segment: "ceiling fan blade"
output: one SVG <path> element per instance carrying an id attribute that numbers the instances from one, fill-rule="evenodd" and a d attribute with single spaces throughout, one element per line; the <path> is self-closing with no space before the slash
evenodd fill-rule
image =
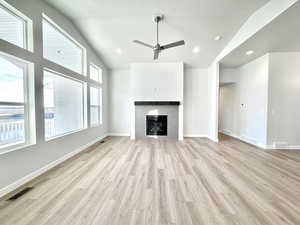
<path id="1" fill-rule="evenodd" d="M 134 40 L 133 42 L 139 44 L 153 49 L 155 47 L 151 45 L 138 40 Z"/>
<path id="2" fill-rule="evenodd" d="M 154 53 L 154 60 L 157 60 L 159 55 L 159 51 L 157 50 L 155 50 Z"/>
<path id="3" fill-rule="evenodd" d="M 182 40 L 180 41 L 179 41 L 172 43 L 162 46 L 161 47 L 162 50 L 175 47 L 180 46 L 185 44 L 185 42 L 186 41 Z"/>

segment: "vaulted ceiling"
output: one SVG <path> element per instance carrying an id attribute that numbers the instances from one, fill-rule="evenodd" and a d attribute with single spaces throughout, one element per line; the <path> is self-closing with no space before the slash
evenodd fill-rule
<path id="1" fill-rule="evenodd" d="M 251 61 L 267 53 L 272 52 L 300 52 L 300 28 L 299 24 L 300 18 L 300 0 L 292 6 L 283 13 L 257 32 L 250 38 L 223 58 L 221 61 L 222 64 L 227 67 L 236 67 L 242 65 Z M 245 53 L 250 50 L 254 52 L 252 55 L 247 56 Z"/>
<path id="2" fill-rule="evenodd" d="M 183 61 L 187 66 L 192 67 L 207 68 L 251 14 L 268 2 L 268 0 L 163 0 L 76 0 L 69 1 L 53 0 L 44 0 L 68 17 L 78 28 L 102 58 L 109 68 L 116 69 L 127 68 L 131 62 L 151 62 L 153 55 L 150 49 L 132 43 L 132 40 L 136 39 L 151 43 L 155 43 L 155 25 L 152 21 L 152 15 L 158 13 L 164 14 L 166 18 L 160 27 L 160 42 L 163 44 L 184 39 L 187 45 L 162 52 L 159 61 L 164 62 L 168 62 Z M 199 53 L 193 53 L 193 47 L 199 46 Z M 214 37 L 218 35 L 222 36 L 221 41 L 215 41 Z M 123 54 L 117 54 L 117 49 L 121 50 Z"/>

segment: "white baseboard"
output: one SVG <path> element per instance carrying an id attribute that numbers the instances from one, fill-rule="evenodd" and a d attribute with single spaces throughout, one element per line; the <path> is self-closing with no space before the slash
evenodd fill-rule
<path id="1" fill-rule="evenodd" d="M 128 137 L 131 135 L 128 133 L 108 133 L 107 137 L 108 136 L 117 136 L 124 137 Z"/>
<path id="2" fill-rule="evenodd" d="M 56 166 L 60 164 L 68 159 L 84 150 L 101 140 L 108 136 L 106 135 L 103 136 L 98 138 L 89 143 L 82 146 L 74 151 L 67 154 L 60 158 L 37 170 L 25 176 L 11 184 L 1 189 L 0 190 L 0 197 L 1 197 L 15 190 L 21 186 L 32 180 L 37 177 L 51 169 Z"/>
<path id="3" fill-rule="evenodd" d="M 242 137 L 234 134 L 227 130 L 220 130 L 219 132 L 232 137 L 238 139 L 242 141 L 258 147 L 265 150 L 300 150 L 300 145 L 290 145 L 278 147 L 274 147 L 273 145 L 268 145 L 260 143 L 257 143 L 253 138 L 245 137 L 247 136 Z"/>
<path id="4" fill-rule="evenodd" d="M 230 130 L 224 129 L 220 129 L 219 132 L 220 133 L 230 136 L 231 136 L 232 132 Z"/>
<path id="5" fill-rule="evenodd" d="M 219 141 L 219 139 L 214 137 L 208 136 L 208 140 L 209 139 L 214 142 L 218 143 Z"/>
<path id="6" fill-rule="evenodd" d="M 266 145 L 262 144 L 263 143 L 258 143 L 258 142 L 254 140 L 256 139 L 246 136 L 240 136 L 232 133 L 231 131 L 227 130 L 222 130 L 222 128 L 219 132 L 225 135 L 227 135 L 240 140 L 247 143 L 255 146 L 261 149 L 266 149 Z"/>
<path id="7" fill-rule="evenodd" d="M 185 134 L 184 137 L 189 138 L 208 138 L 208 135 L 204 134 Z"/>
<path id="8" fill-rule="evenodd" d="M 266 149 L 269 150 L 296 150 L 294 151 L 300 150 L 300 145 L 290 145 L 282 147 L 278 148 L 280 147 L 275 147 L 272 145 L 266 145 Z"/>

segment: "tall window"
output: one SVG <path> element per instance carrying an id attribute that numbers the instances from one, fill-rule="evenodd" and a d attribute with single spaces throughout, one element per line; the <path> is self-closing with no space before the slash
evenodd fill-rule
<path id="1" fill-rule="evenodd" d="M 96 126 L 102 124 L 102 88 L 90 87 L 90 122 L 91 126 Z"/>
<path id="2" fill-rule="evenodd" d="M 27 48 L 26 43 L 26 21 L 17 15 L 0 4 L 0 38 L 22 48 Z"/>
<path id="3" fill-rule="evenodd" d="M 80 46 L 80 45 L 61 29 L 47 18 L 48 17 L 44 16 L 43 23 L 43 52 L 45 58 L 69 69 L 81 74 L 84 74 L 84 70 L 85 52 L 84 48 Z"/>
<path id="4" fill-rule="evenodd" d="M 29 64 L 15 58 L 0 54 L 0 149 L 4 149 L 12 147 L 16 145 L 28 144 L 31 138 L 29 129 L 30 125 L 29 118 L 29 98 L 28 85 L 29 81 L 28 74 Z"/>
<path id="5" fill-rule="evenodd" d="M 93 64 L 90 64 L 90 79 L 94 80 L 98 82 L 102 83 L 102 69 L 97 66 Z"/>
<path id="6" fill-rule="evenodd" d="M 85 109 L 85 83 L 45 70 L 44 73 L 44 86 L 45 128 L 45 135 L 47 139 L 62 135 L 76 131 L 80 130 L 86 127 L 85 120 L 86 122 Z"/>

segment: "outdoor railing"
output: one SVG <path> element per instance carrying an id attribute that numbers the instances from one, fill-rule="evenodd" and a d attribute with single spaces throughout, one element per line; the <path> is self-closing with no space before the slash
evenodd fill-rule
<path id="1" fill-rule="evenodd" d="M 24 134 L 25 136 L 25 132 L 24 120 L 10 120 L 4 119 L 6 120 L 0 120 L 0 146 L 3 145 L 7 145 L 24 141 L 25 139 Z M 53 118 L 51 119 L 46 119 L 45 122 L 45 130 L 46 136 L 53 136 L 54 134 L 54 120 Z"/>
<path id="2" fill-rule="evenodd" d="M 22 120 L 13 121 L 11 120 L 1 120 L 0 123 L 0 145 L 5 145 L 18 142 L 24 141 L 24 121 Z"/>

